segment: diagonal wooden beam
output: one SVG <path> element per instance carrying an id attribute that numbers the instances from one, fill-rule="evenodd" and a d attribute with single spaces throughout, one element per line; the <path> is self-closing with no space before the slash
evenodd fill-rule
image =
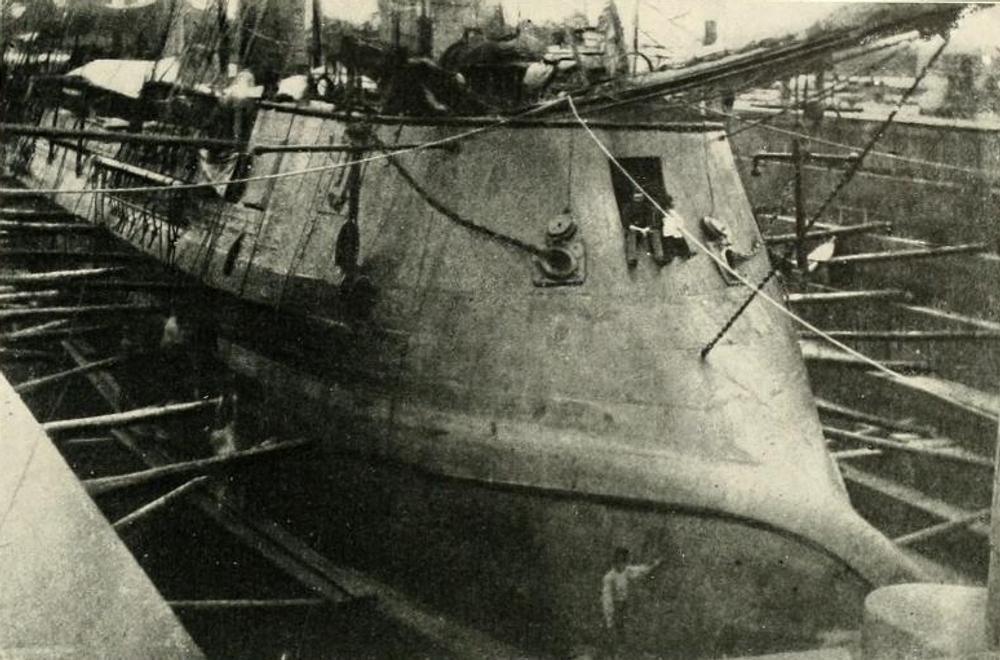
<path id="1" fill-rule="evenodd" d="M 124 531 L 141 520 L 167 507 L 174 501 L 183 497 L 190 492 L 203 484 L 208 480 L 208 476 L 200 476 L 192 479 L 115 521 L 112 526 L 120 533 Z"/>
<path id="2" fill-rule="evenodd" d="M 119 267 L 98 267 L 96 268 L 85 268 L 70 270 L 24 273 L 0 273 L 0 284 L 10 285 L 65 282 L 84 279 L 98 278 L 122 272 L 126 269 Z"/>
<path id="3" fill-rule="evenodd" d="M 900 342 L 949 341 L 1000 341 L 1000 333 L 983 331 L 913 330 L 891 330 L 869 331 L 841 330 L 823 330 L 825 335 L 840 340 Z M 800 337 L 813 339 L 820 338 L 818 334 L 811 332 L 806 331 L 798 333 Z"/>
<path id="4" fill-rule="evenodd" d="M 59 319 L 55 321 L 24 329 L 24 331 L 17 331 L 6 333 L 0 333 L 0 343 L 30 342 L 34 340 L 69 337 L 76 337 L 113 330 L 116 326 L 107 324 L 76 325 L 68 327 L 69 319 Z M 30 330 L 32 332 L 24 332 Z"/>
<path id="5" fill-rule="evenodd" d="M 26 338 L 34 337 L 40 333 L 63 327 L 68 325 L 69 321 L 65 319 L 59 319 L 32 326 L 0 334 L 0 343 Z"/>
<path id="6" fill-rule="evenodd" d="M 299 598 L 297 599 L 246 599 L 234 600 L 230 599 L 202 600 L 173 600 L 167 602 L 172 609 L 195 610 L 237 610 L 318 607 L 329 605 L 329 600 L 317 598 Z"/>
<path id="7" fill-rule="evenodd" d="M 56 223 L 29 221 L 7 220 L 0 220 L 0 231 L 43 234 L 90 233 L 96 233 L 108 231 L 105 227 L 101 225 L 78 222 L 66 222 Z"/>
<path id="8" fill-rule="evenodd" d="M 222 400 L 220 396 L 211 399 L 155 406 L 149 406 L 122 412 L 88 417 L 50 421 L 42 424 L 43 429 L 49 433 L 72 430 L 119 427 L 167 417 L 174 416 L 218 408 Z"/>
<path id="9" fill-rule="evenodd" d="M 829 292 L 807 293 L 792 293 L 788 295 L 787 300 L 789 304 L 826 304 L 848 302 L 880 300 L 912 300 L 912 294 L 898 289 L 880 289 L 878 290 L 864 290 Z"/>
<path id="10" fill-rule="evenodd" d="M 832 439 L 851 441 L 904 452 L 916 454 L 979 466 L 992 468 L 993 460 L 957 447 L 931 447 L 874 437 L 824 425 L 823 430 L 825 436 Z"/>
<path id="11" fill-rule="evenodd" d="M 87 305 L 30 308 L 8 309 L 0 309 L 0 321 L 8 321 L 32 318 L 41 318 L 54 317 L 58 318 L 100 315 L 151 314 L 167 311 L 167 306 L 162 304 L 149 304 L 127 303 L 121 304 Z"/>
<path id="12" fill-rule="evenodd" d="M 930 526 L 923 529 L 894 538 L 893 542 L 901 546 L 908 546 L 968 527 L 973 524 L 989 518 L 991 513 L 990 507 L 960 517 Z"/>
<path id="13" fill-rule="evenodd" d="M 66 370 L 29 380 L 14 386 L 14 391 L 23 394 L 31 392 L 47 386 L 61 382 L 73 376 L 110 368 L 124 361 L 128 356 L 118 355 L 91 362 L 87 362 Z"/>
<path id="14" fill-rule="evenodd" d="M 871 222 L 861 224 L 815 230 L 807 233 L 804 238 L 808 240 L 829 238 L 835 236 L 839 237 L 876 231 L 891 229 L 892 225 L 888 222 Z M 798 236 L 794 233 L 787 233 L 764 237 L 766 245 L 776 245 L 794 243 Z"/>
<path id="15" fill-rule="evenodd" d="M 990 244 L 982 243 L 961 245 L 910 249 L 868 253 L 851 254 L 832 257 L 824 262 L 827 265 L 862 264 L 941 257 L 969 254 L 978 254 L 990 251 Z"/>
<path id="16" fill-rule="evenodd" d="M 312 591 L 334 603 L 375 597 L 378 611 L 444 648 L 457 657 L 523 657 L 522 652 L 487 636 L 437 615 L 398 591 L 354 570 L 338 567 L 276 522 L 263 515 L 237 511 L 231 504 L 195 490 L 188 497 L 201 511 L 249 547 Z M 161 447 L 143 447 L 128 430 L 115 429 L 110 433 L 150 466 L 168 464 L 171 460 Z M 87 376 L 113 409 L 120 409 L 120 388 L 111 374 L 96 372 Z M 74 361 L 86 361 L 77 344 L 65 340 L 63 345 Z"/>
<path id="17" fill-rule="evenodd" d="M 132 473 L 84 480 L 83 485 L 92 497 L 117 490 L 146 485 L 165 479 L 195 474 L 199 475 L 239 466 L 243 466 L 284 455 L 294 451 L 304 449 L 312 443 L 306 439 L 282 442 L 267 446 L 262 446 L 232 454 L 169 464 L 151 468 Z"/>

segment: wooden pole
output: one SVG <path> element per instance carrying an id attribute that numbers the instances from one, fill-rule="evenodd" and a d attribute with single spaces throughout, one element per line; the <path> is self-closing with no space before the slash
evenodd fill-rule
<path id="1" fill-rule="evenodd" d="M 793 293 L 788 295 L 788 303 L 793 304 L 822 304 L 868 300 L 912 300 L 912 295 L 908 292 L 896 289 L 884 289 L 882 290 L 868 290 L 810 293 Z"/>
<path id="2" fill-rule="evenodd" d="M 17 208 L 0 208 L 0 219 L 29 220 L 50 220 L 71 219 L 76 216 L 64 210 L 41 210 L 26 208 L 21 209 Z"/>
<path id="3" fill-rule="evenodd" d="M 0 359 L 4 360 L 19 361 L 53 361 L 61 359 L 63 357 L 57 353 L 50 351 L 34 349 L 16 349 L 0 347 Z"/>
<path id="4" fill-rule="evenodd" d="M 794 167 L 795 228 L 795 243 L 796 265 L 800 273 L 808 273 L 808 253 L 806 239 L 807 223 L 803 184 L 803 166 L 804 158 L 800 139 L 796 137 L 792 140 L 791 150 Z"/>
<path id="5" fill-rule="evenodd" d="M 227 455 L 170 464 L 127 474 L 84 480 L 83 485 L 90 495 L 95 496 L 122 489 L 145 485 L 164 479 L 216 471 L 280 456 L 296 450 L 302 449 L 311 444 L 309 439 L 300 439 L 259 447 Z"/>
<path id="6" fill-rule="evenodd" d="M 891 229 L 891 223 L 885 222 L 873 222 L 861 224 L 810 231 L 803 236 L 807 240 L 811 240 L 845 236 L 882 230 Z M 798 238 L 797 233 L 787 233 L 765 237 L 765 243 L 770 246 L 795 242 Z"/>
<path id="7" fill-rule="evenodd" d="M 815 352 L 809 349 L 809 344 L 804 342 L 803 347 L 803 357 L 807 364 L 812 363 L 822 363 L 847 368 L 871 371 L 873 367 L 870 363 L 846 352 L 837 350 L 824 352 Z M 930 363 L 922 360 L 880 360 L 879 364 L 889 369 L 914 373 L 926 373 L 931 371 Z"/>
<path id="8" fill-rule="evenodd" d="M 41 328 L 50 324 L 43 324 L 39 326 L 32 326 L 39 329 L 29 334 L 18 334 L 19 331 L 8 333 L 0 333 L 0 343 L 9 343 L 39 339 L 43 339 L 67 337 L 78 337 L 99 332 L 106 332 L 116 327 L 112 325 L 96 324 L 81 326 Z M 62 318 L 59 323 L 64 325 L 69 322 Z"/>
<path id="9" fill-rule="evenodd" d="M 101 225 L 91 224 L 80 222 L 50 223 L 4 220 L 0 220 L 0 231 L 32 233 L 92 233 L 106 231 L 106 228 Z"/>
<path id="10" fill-rule="evenodd" d="M 105 131 L 69 129 L 22 124 L 0 123 L 0 135 L 11 135 L 51 138 L 67 138 L 95 142 L 119 144 L 124 143 L 152 145 L 187 146 L 195 148 L 237 149 L 241 146 L 236 141 L 194 137 L 186 137 L 146 133 L 132 133 Z"/>
<path id="11" fill-rule="evenodd" d="M 222 400 L 221 396 L 210 399 L 197 401 L 145 407 L 122 412 L 89 417 L 50 421 L 42 424 L 43 429 L 49 433 L 80 429 L 109 428 L 129 425 L 161 418 L 197 412 L 210 408 L 217 408 Z"/>
<path id="12" fill-rule="evenodd" d="M 815 402 L 819 411 L 850 420 L 873 425 L 891 430 L 933 436 L 938 432 L 935 428 L 906 421 L 901 421 L 862 411 L 820 398 L 816 398 Z"/>
<path id="13" fill-rule="evenodd" d="M 167 305 L 157 304 L 147 304 L 127 303 L 125 304 L 88 305 L 12 309 L 0 310 L 0 321 L 7 321 L 42 317 L 70 317 L 109 314 L 148 314 L 167 311 Z"/>
<path id="14" fill-rule="evenodd" d="M 987 331 L 862 331 L 840 330 L 824 330 L 825 335 L 838 339 L 873 341 L 907 342 L 932 341 L 964 341 L 968 340 L 985 341 L 1000 341 L 1000 333 Z M 800 338 L 819 338 L 818 334 L 811 332 L 800 332 Z"/>
<path id="15" fill-rule="evenodd" d="M 47 262 L 60 261 L 114 262 L 125 261 L 140 261 L 148 259 L 149 257 L 137 251 L 133 252 L 115 251 L 98 251 L 92 252 L 40 249 L 0 248 L 0 257 L 5 262 L 16 260 L 35 260 Z"/>
<path id="16" fill-rule="evenodd" d="M 893 539 L 894 543 L 900 546 L 912 545 L 956 530 L 964 528 L 980 520 L 990 516 L 990 509 L 986 508 L 969 514 L 956 519 L 944 522 L 910 533 L 903 535 Z"/>
<path id="17" fill-rule="evenodd" d="M 990 549 L 987 587 L 986 624 L 987 644 L 992 651 L 1000 650 L 1000 425 L 998 425 L 997 441 L 994 463 L 993 494 L 990 521 Z"/>
<path id="18" fill-rule="evenodd" d="M 75 375 L 88 373 L 109 368 L 118 364 L 125 360 L 127 356 L 114 356 L 93 362 L 80 365 L 73 368 L 33 379 L 14 386 L 14 391 L 20 394 L 28 393 L 48 385 L 55 384 Z"/>
<path id="19" fill-rule="evenodd" d="M 87 448 L 97 447 L 118 442 L 113 436 L 100 436 L 96 437 L 89 437 L 73 438 L 63 441 L 59 444 L 60 449 Z"/>
<path id="20" fill-rule="evenodd" d="M 68 320 L 62 319 L 59 319 L 15 331 L 0 334 L 0 343 L 4 343 L 21 339 L 29 339 L 37 336 L 41 333 L 60 328 L 68 324 Z"/>
<path id="21" fill-rule="evenodd" d="M 27 284 L 64 282 L 86 279 L 98 278 L 122 272 L 126 269 L 119 267 L 100 267 L 61 271 L 55 271 L 31 273 L 12 273 L 0 274 L 0 284 L 14 285 Z"/>
<path id="22" fill-rule="evenodd" d="M 190 480 L 114 522 L 112 526 L 120 533 L 144 518 L 166 507 L 174 501 L 182 497 L 192 490 L 202 485 L 209 479 L 205 475 Z"/>
<path id="23" fill-rule="evenodd" d="M 976 243 L 963 245 L 890 251 L 844 255 L 832 257 L 824 263 L 831 265 L 856 264 L 884 262 L 950 256 L 964 254 L 976 254 L 990 251 L 990 246 L 985 243 Z"/>
<path id="24" fill-rule="evenodd" d="M 959 462 L 982 467 L 989 467 L 993 464 L 990 459 L 966 450 L 955 448 L 950 449 L 913 445 L 894 440 L 874 437 L 823 425 L 824 435 L 832 439 L 851 441 L 899 451 Z"/>
<path id="25" fill-rule="evenodd" d="M 78 281 L 65 283 L 64 287 L 85 288 L 92 290 L 131 291 L 169 291 L 173 292 L 188 291 L 199 288 L 199 285 L 186 282 L 178 282 L 151 280 L 98 280 L 82 282 Z"/>
<path id="26" fill-rule="evenodd" d="M 51 299 L 58 298 L 61 294 L 60 290 L 50 289 L 40 290 L 24 291 L 13 293 L 0 293 L 0 304 L 4 304 L 29 302 L 44 299 Z"/>
<path id="27" fill-rule="evenodd" d="M 174 609 L 198 610 L 243 609 L 287 608 L 304 607 L 315 607 L 329 605 L 330 601 L 320 598 L 301 598 L 299 599 L 279 599 L 257 600 L 244 599 L 240 600 L 184 600 L 168 601 L 168 605 Z"/>

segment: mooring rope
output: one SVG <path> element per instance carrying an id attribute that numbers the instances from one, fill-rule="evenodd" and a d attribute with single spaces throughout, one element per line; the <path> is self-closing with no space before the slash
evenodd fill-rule
<path id="1" fill-rule="evenodd" d="M 681 225 L 680 230 L 690 242 L 707 255 L 729 274 L 745 286 L 755 292 L 764 300 L 773 306 L 783 314 L 836 347 L 891 377 L 899 379 L 907 379 L 908 377 L 896 371 L 848 346 L 815 326 L 789 309 L 783 302 L 777 300 L 764 292 L 717 255 L 696 236 Z M 638 191 L 664 216 L 667 212 L 654 197 L 649 194 L 618 160 L 604 144 L 578 112 L 572 98 L 569 96 L 569 107 L 576 119 L 599 148 L 609 160 Z"/>

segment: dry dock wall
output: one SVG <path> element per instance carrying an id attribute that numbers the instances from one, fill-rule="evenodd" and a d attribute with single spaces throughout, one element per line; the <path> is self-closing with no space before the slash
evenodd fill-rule
<path id="1" fill-rule="evenodd" d="M 0 578 L 0 657 L 93 658 L 202 658 L 202 654 L 89 496 L 9 383 L 0 375 Z"/>

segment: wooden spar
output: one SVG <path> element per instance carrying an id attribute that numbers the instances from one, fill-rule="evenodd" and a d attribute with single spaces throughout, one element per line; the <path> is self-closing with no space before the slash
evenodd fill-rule
<path id="1" fill-rule="evenodd" d="M 0 284 L 16 285 L 23 284 L 54 283 L 103 277 L 121 272 L 125 269 L 118 267 L 100 267 L 98 268 L 87 268 L 74 270 L 31 273 L 0 274 Z"/>
<path id="2" fill-rule="evenodd" d="M 168 605 L 173 609 L 198 610 L 241 609 L 262 609 L 285 608 L 314 607 L 329 605 L 329 600 L 318 598 L 300 598 L 298 599 L 269 599 L 265 600 L 257 599 L 225 600 L 177 600 L 168 601 Z"/>
<path id="3" fill-rule="evenodd" d="M 878 447 L 949 460 L 984 467 L 992 467 L 993 463 L 990 459 L 956 447 L 949 448 L 935 447 L 930 447 L 887 439 L 874 437 L 824 425 L 823 432 L 829 438 L 839 440 L 845 440 L 872 445 Z"/>
<path id="4" fill-rule="evenodd" d="M 253 463 L 269 458 L 279 457 L 293 451 L 302 449 L 310 445 L 311 441 L 306 438 L 259 447 L 226 455 L 175 463 L 127 474 L 84 480 L 83 485 L 91 497 L 117 490 L 145 485 L 164 479 L 205 473 Z"/>
<path id="5" fill-rule="evenodd" d="M 38 336 L 42 333 L 61 328 L 68 324 L 68 320 L 62 319 L 52 321 L 14 331 L 8 332 L 0 335 L 0 343 L 23 339 L 29 339 Z"/>
<path id="6" fill-rule="evenodd" d="M 58 233 L 62 234 L 73 233 L 94 233 L 107 231 L 105 227 L 101 225 L 78 222 L 55 223 L 8 221 L 0 220 L 0 231 L 24 233 L 40 233 L 45 234 Z"/>
<path id="7" fill-rule="evenodd" d="M 848 459 L 883 455 L 882 450 L 863 448 L 861 449 L 843 450 L 830 452 L 830 456 L 836 460 L 848 460 Z"/>
<path id="8" fill-rule="evenodd" d="M 795 293 L 789 294 L 787 299 L 789 304 L 821 304 L 847 302 L 854 302 L 864 300 L 911 300 L 913 295 L 908 292 L 896 289 L 883 289 L 881 290 L 867 290 L 809 293 Z"/>
<path id="9" fill-rule="evenodd" d="M 68 139 L 102 143 L 156 145 L 190 147 L 196 149 L 214 149 L 238 151 L 244 149 L 244 145 L 238 141 L 213 138 L 175 136 L 163 134 L 99 131 L 4 123 L 0 123 L 0 134 L 27 136 L 55 139 Z M 298 145 L 265 145 L 256 145 L 252 150 L 253 154 L 276 153 L 349 152 L 353 151 L 382 149 L 382 145 L 375 144 L 367 145 L 341 144 L 319 145 L 308 144 Z M 390 145 L 394 149 L 455 149 L 457 145 L 451 144 L 431 145 L 413 144 Z"/>
<path id="10" fill-rule="evenodd" d="M 50 433 L 81 429 L 110 428 L 129 425 L 161 418 L 197 412 L 210 408 L 217 408 L 221 403 L 223 397 L 216 397 L 211 399 L 139 408 L 123 412 L 89 417 L 58 420 L 43 423 L 41 428 Z"/>
<path id="11" fill-rule="evenodd" d="M 974 523 L 989 517 L 991 509 L 986 508 L 955 519 L 936 524 L 923 529 L 894 538 L 893 542 L 901 547 L 911 545 L 960 529 L 965 528 Z"/>
<path id="12" fill-rule="evenodd" d="M 224 529 L 302 585 L 336 603 L 365 594 L 342 588 L 334 578 L 324 574 L 318 567 L 311 550 L 304 542 L 296 544 L 292 535 L 285 533 L 288 538 L 278 540 L 260 531 L 246 521 L 247 514 L 234 511 L 231 506 L 206 493 L 195 491 L 188 496 L 195 506 Z M 120 444 L 142 460 L 149 467 L 169 466 L 173 460 L 162 447 L 140 443 L 131 432 L 123 428 L 111 429 L 111 434 Z M 102 372 L 96 372 L 87 376 L 97 391 L 115 411 L 120 411 L 120 388 L 112 375 Z M 75 342 L 64 341 L 63 346 L 76 364 L 85 364 L 85 359 Z M 267 521 L 258 515 L 255 519 L 258 526 L 270 528 Z"/>
<path id="13" fill-rule="evenodd" d="M 385 145 L 373 144 L 369 145 L 361 144 L 293 145 L 262 145 L 254 146 L 251 152 L 255 155 L 273 153 L 327 153 L 372 151 L 386 149 L 396 150 L 433 149 L 455 151 L 459 148 L 457 142 L 450 143 L 424 145 L 420 144 L 397 144 Z"/>
<path id="14" fill-rule="evenodd" d="M 14 260 L 36 259 L 48 262 L 63 260 L 98 262 L 138 261 L 149 258 L 138 252 L 108 251 L 98 251 L 90 252 L 59 250 L 39 249 L 0 248 L 0 259 L 7 262 Z"/>
<path id="15" fill-rule="evenodd" d="M 189 183 L 188 181 L 164 175 L 158 172 L 145 168 L 136 166 L 129 163 L 112 158 L 100 155 L 95 155 L 91 157 L 91 162 L 103 166 L 107 168 L 126 173 L 142 178 L 155 184 L 161 186 L 168 188 L 174 185 L 181 185 Z"/>
<path id="16" fill-rule="evenodd" d="M 49 138 L 84 140 L 94 142 L 119 144 L 123 143 L 153 145 L 187 146 L 198 149 L 208 148 L 221 149 L 238 149 L 242 146 L 237 141 L 197 137 L 189 137 L 155 134 L 69 129 L 53 127 L 6 123 L 0 123 L 0 134 Z"/>
<path id="17" fill-rule="evenodd" d="M 849 464 L 841 464 L 839 467 L 845 479 L 879 493 L 884 496 L 931 515 L 946 520 L 958 520 L 973 512 L 951 504 L 941 499 L 930 496 L 916 489 L 898 482 L 865 471 Z M 974 522 L 969 527 L 970 531 L 981 536 L 988 536 L 988 530 L 984 525 Z"/>
<path id="18" fill-rule="evenodd" d="M 6 343 L 63 337 L 78 337 L 99 332 L 104 332 L 112 329 L 116 326 L 104 324 L 92 324 L 87 326 L 55 327 L 48 329 L 40 329 L 30 334 L 17 334 L 23 331 L 17 331 L 9 333 L 0 333 L 0 343 Z M 61 318 L 58 323 L 65 325 L 69 321 Z M 40 328 L 48 324 L 33 327 Z"/>
<path id="19" fill-rule="evenodd" d="M 59 290 L 51 289 L 42 289 L 40 290 L 23 291 L 14 293 L 0 293 L 0 304 L 19 303 L 35 301 L 43 299 L 52 299 L 57 298 L 62 294 Z"/>
<path id="20" fill-rule="evenodd" d="M 169 291 L 173 292 L 188 291 L 200 288 L 196 284 L 165 281 L 147 280 L 100 280 L 83 282 L 77 281 L 64 283 L 63 288 L 85 288 L 89 290 L 134 291 Z"/>
<path id="21" fill-rule="evenodd" d="M 832 257 L 823 263 L 830 265 L 861 264 L 939 257 L 967 254 L 977 254 L 989 251 L 990 247 L 986 242 L 962 245 L 878 252 L 844 255 Z"/>
<path id="22" fill-rule="evenodd" d="M 91 448 L 97 446 L 105 445 L 116 442 L 115 438 L 111 436 L 99 436 L 95 437 L 90 437 L 72 438 L 67 440 L 61 441 L 59 445 L 61 449 L 84 448 Z"/>
<path id="23" fill-rule="evenodd" d="M 824 334 L 837 339 L 843 340 L 886 341 L 896 342 L 941 341 L 963 341 L 968 340 L 991 341 L 1000 341 L 1000 333 L 984 331 L 864 331 L 842 330 L 824 330 Z M 803 338 L 820 338 L 818 334 L 812 332 L 804 331 L 799 334 Z"/>
<path id="24" fill-rule="evenodd" d="M 64 210 L 39 210 L 27 208 L 23 209 L 0 208 L 0 219 L 27 220 L 47 220 L 72 219 L 76 216 L 69 212 Z"/>
<path id="25" fill-rule="evenodd" d="M 339 567 L 276 522 L 261 514 L 235 510 L 231 504 L 195 490 L 188 496 L 192 504 L 249 548 L 262 556 L 306 588 L 333 603 L 376 597 L 375 606 L 385 616 L 426 637 L 457 657 L 515 657 L 516 650 L 501 644 L 470 629 L 442 620 L 402 594 L 356 571 Z M 110 432 L 121 444 L 150 466 L 163 465 L 171 461 L 162 448 L 142 444 L 126 429 L 115 429 Z M 112 376 L 101 371 L 87 376 L 97 391 L 116 411 L 120 406 L 118 400 L 120 388 Z M 68 341 L 62 344 L 73 360 L 79 363 L 85 360 L 76 344 Z"/>
<path id="26" fill-rule="evenodd" d="M 872 363 L 841 351 L 811 352 L 803 345 L 803 357 L 807 363 L 821 363 L 869 371 L 873 369 Z M 918 360 L 880 360 L 879 364 L 890 369 L 915 373 L 925 373 L 930 371 L 931 367 L 926 361 Z"/>
<path id="27" fill-rule="evenodd" d="M 80 364 L 76 367 L 23 382 L 15 386 L 14 391 L 20 394 L 28 393 L 46 386 L 54 384 L 76 375 L 84 374 L 113 367 L 125 360 L 126 356 L 119 355 L 92 362 Z"/>
<path id="28" fill-rule="evenodd" d="M 202 485 L 209 479 L 205 476 L 201 476 L 192 479 L 119 519 L 111 525 L 120 533 L 144 518 L 163 509 L 176 500 L 181 498 L 194 489 Z"/>
<path id="29" fill-rule="evenodd" d="M 810 231 L 804 237 L 805 240 L 823 239 L 836 236 L 839 237 L 871 232 L 881 230 L 891 229 L 891 223 L 885 222 L 872 222 L 855 225 Z M 768 245 L 777 245 L 795 242 L 797 237 L 795 233 L 786 233 L 765 237 L 765 243 Z"/>
<path id="30" fill-rule="evenodd" d="M 102 314 L 148 314 L 167 311 L 166 305 L 152 304 L 127 303 L 123 304 L 88 305 L 52 307 L 26 308 L 0 310 L 0 321 L 7 321 L 41 317 L 71 317 Z"/>
<path id="31" fill-rule="evenodd" d="M 32 349 L 16 349 L 0 347 L 0 359 L 11 361 L 52 361 L 60 359 L 60 355 L 51 351 Z"/>
<path id="32" fill-rule="evenodd" d="M 819 411 L 854 421 L 873 425 L 890 430 L 914 433 L 933 436 L 937 432 L 934 428 L 913 423 L 896 420 L 865 412 L 825 400 L 817 397 L 814 401 Z"/>
<path id="33" fill-rule="evenodd" d="M 993 464 L 994 469 L 992 499 L 991 504 L 989 558 L 987 582 L 986 617 L 985 626 L 987 643 L 989 648 L 994 651 L 1000 649 L 1000 425 L 998 425 L 996 449 Z"/>

